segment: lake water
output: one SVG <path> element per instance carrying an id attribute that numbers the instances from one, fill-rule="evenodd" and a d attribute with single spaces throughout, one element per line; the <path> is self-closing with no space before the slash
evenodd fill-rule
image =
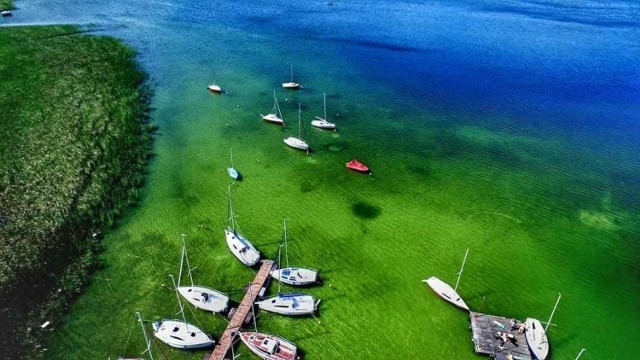
<path id="1" fill-rule="evenodd" d="M 155 89 L 153 119 L 160 127 L 143 200 L 106 238 L 105 267 L 62 324 L 55 324 L 46 357 L 58 359 L 111 358 L 142 347 L 138 329 L 129 337 L 133 312 L 139 309 L 148 320 L 175 314 L 172 293 L 160 287 L 177 268 L 181 233 L 188 235 L 192 263 L 198 263 L 197 279 L 227 290 L 240 288 L 252 279 L 252 271 L 241 266 L 227 250 L 221 231 L 226 223 L 229 149 L 244 180 L 233 185 L 234 203 L 243 232 L 268 256 L 274 258 L 284 219 L 289 217 L 290 255 L 299 265 L 322 267 L 326 284 L 305 291 L 323 299 L 319 319 L 288 319 L 262 313 L 258 328 L 292 339 L 310 359 L 423 359 L 442 358 L 475 359 L 466 315 L 437 298 L 419 281 L 433 274 L 453 284 L 466 248 L 471 252 L 458 290 L 473 310 L 519 318 L 536 317 L 546 322 L 559 292 L 563 296 L 549 331 L 553 359 L 573 359 L 582 348 L 588 348 L 582 359 L 630 359 L 640 354 L 640 162 L 640 5 L 631 1 L 450 1 L 306 1 L 145 1 L 17 0 L 13 18 L 2 19 L 5 24 L 61 23 L 96 24 L 99 33 L 118 37 L 139 51 L 138 59 Z M 281 139 L 297 132 L 297 103 L 303 104 L 304 136 L 315 150 L 309 155 L 286 148 Z M 308 125 L 313 116 L 322 115 L 322 93 L 327 93 L 327 117 L 338 124 L 338 132 L 317 131 Z M 282 128 L 262 122 L 259 117 L 272 109 L 274 88 L 288 126 Z M 187 315 L 216 336 L 225 328 L 223 319 L 189 311 Z M 358 157 L 374 171 L 371 177 L 348 172 L 343 163 Z M 184 353 L 163 347 L 153 349 L 172 359 L 201 359 L 203 353 Z M 291 64 L 302 91 L 284 91 L 279 84 L 289 80 Z M 205 91 L 213 80 L 227 91 L 218 97 Z M 252 358 L 241 346 L 242 358 Z"/>

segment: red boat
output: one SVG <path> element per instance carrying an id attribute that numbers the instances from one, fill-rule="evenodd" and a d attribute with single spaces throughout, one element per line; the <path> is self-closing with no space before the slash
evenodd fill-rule
<path id="1" fill-rule="evenodd" d="M 272 360 L 295 360 L 297 355 L 297 350 L 296 346 L 284 339 L 279 337 L 267 334 L 254 332 L 240 332 L 239 334 L 242 341 L 248 346 L 250 350 L 263 359 Z"/>
<path id="2" fill-rule="evenodd" d="M 353 170 L 364 173 L 368 173 L 369 172 L 369 168 L 365 165 L 355 159 L 351 161 L 346 163 L 346 167 Z"/>

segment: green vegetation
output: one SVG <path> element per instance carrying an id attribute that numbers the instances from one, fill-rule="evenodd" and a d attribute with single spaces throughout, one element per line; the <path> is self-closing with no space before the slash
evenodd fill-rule
<path id="1" fill-rule="evenodd" d="M 15 346 L 17 339 L 34 342 L 40 335 L 31 329 L 38 329 L 42 318 L 54 319 L 81 290 L 86 283 L 90 272 L 98 266 L 96 254 L 100 251 L 99 235 L 104 227 L 113 225 L 117 217 L 138 198 L 138 189 L 144 180 L 144 169 L 149 159 L 152 127 L 147 124 L 148 90 L 142 86 L 144 77 L 132 60 L 134 52 L 113 38 L 81 35 L 79 28 L 69 26 L 0 28 L 0 110 L 0 309 L 0 323 L 9 324 L 0 330 L 0 348 L 16 350 L 8 356 L 20 357 L 23 350 Z"/>
<path id="2" fill-rule="evenodd" d="M 14 9 L 15 8 L 12 0 L 0 0 L 0 10 Z"/>

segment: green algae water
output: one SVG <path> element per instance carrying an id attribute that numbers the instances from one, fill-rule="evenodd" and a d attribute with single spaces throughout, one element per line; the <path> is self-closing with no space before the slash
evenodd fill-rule
<path id="1" fill-rule="evenodd" d="M 7 23 L 73 22 L 98 24 L 104 33 L 121 38 L 139 50 L 139 59 L 155 89 L 153 120 L 159 126 L 143 199 L 105 238 L 104 267 L 61 323 L 51 325 L 50 341 L 42 346 L 43 357 L 58 359 L 114 358 L 139 355 L 145 346 L 133 313 L 140 310 L 144 319 L 177 318 L 178 307 L 168 274 L 178 274 L 182 233 L 186 236 L 195 282 L 227 292 L 237 302 L 255 273 L 235 259 L 224 242 L 229 186 L 242 233 L 267 257 L 275 259 L 284 219 L 288 219 L 290 264 L 321 269 L 324 285 L 303 289 L 322 301 L 317 318 L 292 319 L 261 312 L 257 329 L 291 339 L 309 359 L 423 359 L 442 358 L 475 359 L 467 315 L 435 296 L 421 280 L 434 275 L 453 285 L 466 248 L 471 249 L 458 290 L 472 310 L 511 317 L 547 319 L 559 292 L 563 295 L 549 331 L 552 359 L 573 358 L 584 347 L 583 359 L 628 359 L 640 352 L 639 263 L 640 185 L 638 109 L 639 78 L 637 5 L 617 1 L 604 9 L 585 5 L 575 10 L 554 2 L 516 5 L 498 1 L 423 4 L 385 1 L 343 3 L 226 1 L 103 3 L 36 1 L 15 4 L 19 9 Z M 218 337 L 226 326 L 226 319 L 185 306 L 187 320 Z M 297 133 L 297 103 L 302 103 L 304 136 L 314 151 L 309 155 L 287 148 L 281 140 Z M 154 358 L 201 359 L 205 352 L 182 352 L 154 342 Z M 337 132 L 314 130 L 309 124 L 314 116 L 322 116 L 322 94 L 327 93 L 327 116 L 340 128 Z M 278 127 L 259 120 L 272 108 L 274 88 L 288 126 Z M 370 176 L 347 171 L 345 163 L 355 157 L 373 169 Z M 233 183 L 226 173 L 231 147 L 242 181 Z M 280 84 L 289 80 L 290 64 L 303 90 L 286 92 Z M 213 80 L 224 89 L 224 95 L 211 94 L 205 89 Z M 245 360 L 254 357 L 241 345 L 234 350 Z"/>

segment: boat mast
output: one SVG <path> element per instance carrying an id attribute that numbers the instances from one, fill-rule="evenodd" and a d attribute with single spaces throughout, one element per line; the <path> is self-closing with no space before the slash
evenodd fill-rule
<path id="1" fill-rule="evenodd" d="M 285 219 L 284 222 L 284 240 L 285 250 L 286 266 L 289 267 L 288 249 L 287 232 L 287 228 L 286 226 L 288 219 Z"/>
<path id="2" fill-rule="evenodd" d="M 181 234 L 182 240 L 182 244 L 183 244 L 182 248 L 181 257 L 180 267 L 178 279 L 178 285 L 182 284 L 181 283 L 181 277 L 184 264 L 185 253 L 186 249 L 185 244 L 185 234 Z"/>
<path id="3" fill-rule="evenodd" d="M 302 139 L 301 134 L 301 105 L 299 102 L 299 114 L 298 112 L 299 118 L 299 135 L 298 139 Z"/>
<path id="4" fill-rule="evenodd" d="M 283 120 L 284 120 L 282 116 L 281 110 L 280 110 L 278 102 L 276 96 L 275 89 L 273 90 L 274 98 L 274 111 L 279 118 Z"/>
<path id="5" fill-rule="evenodd" d="M 185 260 L 186 258 L 186 262 L 188 269 L 188 273 L 191 283 L 192 288 L 194 284 L 192 277 L 192 268 L 190 267 L 190 263 L 188 257 L 185 238 L 186 238 L 186 234 L 182 234 L 183 250 L 183 256 Z M 179 276 L 178 285 L 180 284 L 180 278 Z M 182 270 L 182 262 L 181 264 L 181 272 Z"/>
<path id="6" fill-rule="evenodd" d="M 144 323 L 139 312 L 135 313 L 141 325 L 142 330 L 146 345 L 146 349 L 142 354 L 149 352 L 148 353 L 151 360 L 154 360 L 151 350 L 151 341 L 149 338 L 145 328 Z"/>
<path id="7" fill-rule="evenodd" d="M 235 231 L 235 222 L 234 215 L 232 207 L 232 200 L 230 186 L 228 188 L 229 201 L 228 204 L 228 220 L 229 222 L 230 220 L 232 229 Z"/>
<path id="8" fill-rule="evenodd" d="M 292 64 L 290 64 L 291 74 L 291 82 L 293 82 L 293 71 Z"/>
<path id="9" fill-rule="evenodd" d="M 323 93 L 323 101 L 324 115 L 324 119 L 327 120 L 326 109 L 326 93 Z"/>
<path id="10" fill-rule="evenodd" d="M 467 257 L 469 250 L 470 249 L 466 249 L 465 255 L 463 261 L 460 271 L 459 271 L 457 280 L 455 286 L 454 291 L 456 291 L 459 283 L 460 278 L 463 272 L 464 267 Z"/>
<path id="11" fill-rule="evenodd" d="M 184 311 L 176 285 L 173 275 L 169 275 L 172 280 L 172 281 L 178 302 L 178 303 L 180 310 L 180 314 L 182 315 L 185 326 L 186 327 L 188 328 L 188 323 L 186 322 L 186 318 L 184 314 Z"/>
<path id="12" fill-rule="evenodd" d="M 561 298 L 561 293 L 559 293 L 559 295 L 552 311 L 548 321 L 544 329 L 545 334 L 547 330 L 550 324 L 551 324 L 552 318 L 555 312 L 559 302 Z"/>
<path id="13" fill-rule="evenodd" d="M 230 152 L 231 168 L 235 167 L 233 165 L 233 163 L 232 148 L 230 148 Z"/>

